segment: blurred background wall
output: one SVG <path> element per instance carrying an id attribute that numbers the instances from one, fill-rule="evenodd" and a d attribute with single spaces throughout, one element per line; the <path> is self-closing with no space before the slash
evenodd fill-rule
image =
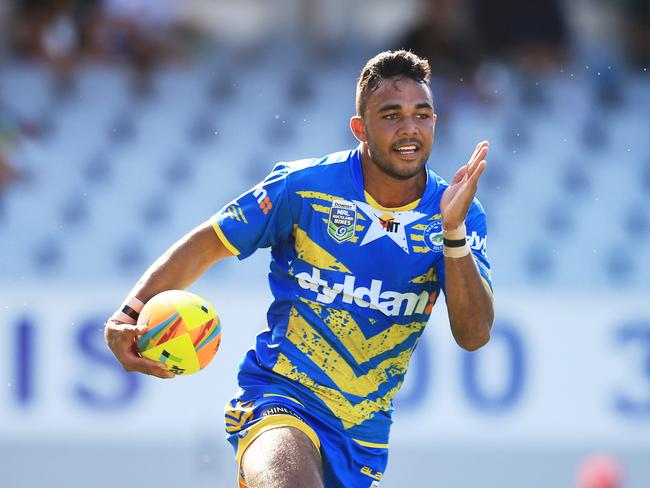
<path id="1" fill-rule="evenodd" d="M 146 267 L 179 237 L 264 176 L 276 161 L 316 156 L 355 145 L 348 128 L 358 73 L 367 59 L 382 49 L 406 47 L 430 59 L 434 73 L 431 85 L 439 118 L 430 167 L 448 179 L 481 139 L 491 140 L 489 166 L 481 181 L 478 195 L 488 212 L 497 315 L 491 344 L 475 354 L 464 353 L 453 344 L 443 304 L 436 310 L 397 400 L 391 459 L 382 486 L 491 487 L 650 487 L 650 156 L 646 146 L 650 133 L 650 3 L 646 0 L 400 0 L 102 0 L 0 1 L 0 484 L 3 488 L 149 486 L 235 487 L 233 455 L 223 436 L 222 408 L 235 389 L 235 366 L 263 324 L 270 297 L 265 287 L 269 253 L 261 251 L 245 262 L 221 262 L 192 288 L 214 303 L 224 323 L 224 340 L 216 361 L 196 376 L 165 381 L 123 373 L 103 343 L 102 325 Z"/>

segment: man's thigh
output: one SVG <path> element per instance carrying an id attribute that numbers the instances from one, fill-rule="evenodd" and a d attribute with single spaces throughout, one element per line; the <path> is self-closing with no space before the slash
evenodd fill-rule
<path id="1" fill-rule="evenodd" d="M 323 470 L 321 457 L 319 452 L 306 434 L 294 427 L 284 426 L 265 431 L 253 440 L 243 454 L 241 461 L 241 468 L 245 482 L 248 488 L 323 488 Z"/>

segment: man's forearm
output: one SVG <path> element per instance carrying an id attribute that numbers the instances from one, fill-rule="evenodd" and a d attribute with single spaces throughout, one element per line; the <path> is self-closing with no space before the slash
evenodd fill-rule
<path id="1" fill-rule="evenodd" d="M 471 253 L 461 258 L 455 258 L 445 257 L 445 282 L 447 307 L 453 336 L 458 344 L 466 350 L 476 350 L 488 342 L 490 337 L 490 331 L 494 317 L 492 295 L 480 274 Z"/>

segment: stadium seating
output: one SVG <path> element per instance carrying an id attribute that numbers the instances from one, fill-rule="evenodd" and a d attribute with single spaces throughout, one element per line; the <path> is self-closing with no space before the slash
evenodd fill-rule
<path id="1" fill-rule="evenodd" d="M 169 243 L 265 175 L 275 161 L 319 155 L 355 144 L 346 125 L 352 112 L 357 61 L 343 60 L 328 66 L 314 66 L 312 71 L 295 71 L 289 60 L 271 58 L 254 65 L 228 64 L 218 59 L 211 64 L 164 69 L 155 75 L 151 94 L 142 98 L 132 91 L 129 73 L 120 67 L 80 66 L 70 95 L 57 100 L 50 73 L 38 64 L 9 62 L 0 73 L 0 97 L 13 113 L 41 123 L 42 137 L 24 142 L 15 160 L 31 176 L 5 194 L 0 226 L 0 279 L 7 281 L 54 276 L 58 279 L 135 278 Z M 650 158 L 640 150 L 650 131 L 650 91 L 647 79 L 631 74 L 621 75 L 621 103 L 607 104 L 587 74 L 573 77 L 565 73 L 543 79 L 538 88 L 516 89 L 485 104 L 463 96 L 436 98 L 440 115 L 431 164 L 447 180 L 467 157 L 478 139 L 491 139 L 490 165 L 481 183 L 478 195 L 488 210 L 490 228 L 489 247 L 496 286 L 602 287 L 609 283 L 650 288 L 650 258 L 633 244 L 650 239 Z"/>

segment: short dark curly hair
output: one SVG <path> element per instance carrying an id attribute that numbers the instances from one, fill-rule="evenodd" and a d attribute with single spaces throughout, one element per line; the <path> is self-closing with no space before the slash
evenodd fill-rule
<path id="1" fill-rule="evenodd" d="M 368 96 L 378 88 L 381 80 L 396 77 L 408 77 L 420 83 L 428 84 L 430 79 L 431 70 L 428 62 L 425 58 L 421 58 L 409 51 L 403 50 L 385 51 L 378 54 L 369 60 L 361 71 L 360 77 L 357 83 L 356 94 L 356 111 L 358 116 L 363 116 L 366 108 L 366 103 Z"/>

